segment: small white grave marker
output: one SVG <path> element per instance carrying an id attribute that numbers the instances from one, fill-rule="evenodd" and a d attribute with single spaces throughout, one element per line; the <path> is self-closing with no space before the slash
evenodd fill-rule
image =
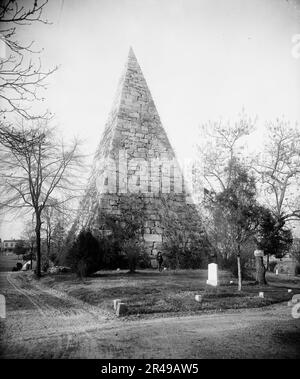
<path id="1" fill-rule="evenodd" d="M 288 293 L 291 293 L 292 291 L 292 289 L 288 289 Z"/>
<path id="2" fill-rule="evenodd" d="M 208 279 L 206 283 L 209 285 L 216 286 L 218 285 L 218 267 L 216 263 L 210 263 L 208 266 Z"/>
<path id="3" fill-rule="evenodd" d="M 202 300 L 202 295 L 195 295 L 195 299 L 197 302 L 201 302 Z"/>
<path id="4" fill-rule="evenodd" d="M 278 268 L 276 268 L 275 273 L 277 276 L 278 274 Z"/>
<path id="5" fill-rule="evenodd" d="M 254 252 L 254 256 L 257 257 L 264 257 L 264 251 L 262 250 L 255 250 Z"/>
<path id="6" fill-rule="evenodd" d="M 0 318 L 6 318 L 6 303 L 5 296 L 1 294 L 0 295 Z"/>
<path id="7" fill-rule="evenodd" d="M 259 292 L 259 296 L 260 298 L 264 298 L 264 292 Z"/>
<path id="8" fill-rule="evenodd" d="M 127 307 L 125 303 L 120 302 L 117 304 L 116 315 L 119 316 L 124 315 L 127 311 Z"/>
<path id="9" fill-rule="evenodd" d="M 113 303 L 114 310 L 117 310 L 118 303 L 119 303 L 123 300 L 119 299 L 115 299 L 114 298 Z"/>

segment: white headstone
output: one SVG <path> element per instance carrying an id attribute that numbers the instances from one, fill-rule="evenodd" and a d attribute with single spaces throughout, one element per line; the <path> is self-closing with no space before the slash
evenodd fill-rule
<path id="1" fill-rule="evenodd" d="M 206 283 L 209 285 L 216 286 L 218 285 L 218 267 L 216 263 L 210 263 L 208 266 L 208 279 Z"/>
<path id="2" fill-rule="evenodd" d="M 201 302 L 202 300 L 202 295 L 195 295 L 195 299 L 197 302 Z"/>
<path id="3" fill-rule="evenodd" d="M 262 250 L 255 250 L 254 252 L 254 256 L 257 257 L 264 257 L 264 251 Z"/>
<path id="4" fill-rule="evenodd" d="M 117 304 L 116 315 L 119 316 L 126 314 L 127 310 L 127 307 L 125 303 L 120 302 L 118 303 Z"/>
<path id="5" fill-rule="evenodd" d="M 276 268 L 275 273 L 277 276 L 278 274 L 278 268 Z"/>
<path id="6" fill-rule="evenodd" d="M 260 298 L 264 298 L 264 292 L 259 292 L 259 296 Z"/>
<path id="7" fill-rule="evenodd" d="M 6 318 L 6 305 L 5 296 L 1 294 L 0 295 L 0 318 Z"/>
<path id="8" fill-rule="evenodd" d="M 143 236 L 144 240 L 147 242 L 162 242 L 162 236 L 159 234 L 146 234 L 146 232 Z"/>
<path id="9" fill-rule="evenodd" d="M 119 303 L 123 300 L 119 299 L 114 299 L 113 302 L 113 306 L 115 311 L 117 309 L 118 303 Z"/>

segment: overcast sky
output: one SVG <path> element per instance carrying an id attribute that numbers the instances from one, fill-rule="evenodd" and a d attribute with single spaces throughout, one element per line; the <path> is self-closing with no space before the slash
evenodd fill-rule
<path id="1" fill-rule="evenodd" d="M 46 103 L 56 116 L 56 121 L 67 138 L 75 135 L 85 140 L 85 150 L 93 154 L 99 140 L 111 106 L 119 78 L 127 57 L 129 46 L 133 47 L 150 89 L 162 121 L 179 159 L 192 158 L 194 145 L 198 137 L 198 125 L 210 119 L 233 118 L 244 107 L 247 113 L 258 118 L 256 137 L 251 140 L 254 145 L 261 136 L 265 121 L 284 115 L 293 122 L 300 121 L 300 57 L 292 53 L 295 43 L 291 40 L 300 34 L 300 2 L 296 0 L 102 0 L 80 1 L 76 0 L 51 0 L 45 13 L 52 25 L 37 24 L 22 30 L 22 40 L 36 40 L 36 46 L 44 48 L 41 60 L 46 67 L 61 66 L 49 80 L 49 88 L 46 94 Z M 20 225 L 4 222 L 0 228 L 0 238 L 19 237 Z"/>

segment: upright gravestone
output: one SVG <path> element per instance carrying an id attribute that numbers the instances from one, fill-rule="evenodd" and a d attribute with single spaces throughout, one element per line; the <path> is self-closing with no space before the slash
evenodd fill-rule
<path id="1" fill-rule="evenodd" d="M 256 283 L 258 283 L 260 285 L 265 285 L 266 283 L 265 275 L 266 271 L 265 267 L 263 262 L 264 252 L 263 250 L 256 250 L 254 251 L 256 270 Z"/>
<path id="2" fill-rule="evenodd" d="M 213 286 L 217 286 L 218 284 L 218 267 L 216 263 L 210 263 L 208 266 L 208 279 L 206 283 L 209 285 Z"/>
<path id="3" fill-rule="evenodd" d="M 0 295 L 0 318 L 6 318 L 6 305 L 5 296 L 1 294 Z"/>

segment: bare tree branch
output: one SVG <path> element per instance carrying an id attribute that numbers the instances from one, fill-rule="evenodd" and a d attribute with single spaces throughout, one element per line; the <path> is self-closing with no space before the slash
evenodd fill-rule
<path id="1" fill-rule="evenodd" d="M 294 219 L 300 216 L 300 203 L 299 201 L 298 182 L 300 178 L 300 129 L 296 124 L 293 128 L 289 122 L 282 118 L 268 123 L 268 137 L 263 154 L 257 160 L 255 170 L 261 177 L 262 188 L 272 210 L 278 219 L 283 219 L 287 221 Z"/>
<path id="2" fill-rule="evenodd" d="M 44 98 L 40 95 L 40 91 L 46 89 L 47 85 L 46 81 L 49 76 L 56 71 L 58 67 L 47 70 L 43 70 L 40 58 L 34 59 L 35 55 L 41 53 L 41 51 L 34 51 L 33 48 L 34 41 L 27 43 L 18 41 L 17 37 L 18 25 L 30 25 L 37 22 L 48 24 L 48 20 L 42 19 L 42 13 L 49 0 L 40 1 L 36 0 L 25 2 L 13 0 L 8 0 L 0 5 L 0 37 L 6 48 L 6 56 L 0 58 L 0 99 L 1 103 L 0 116 L 0 125 L 7 122 L 8 115 L 18 115 L 25 119 L 50 118 L 51 114 L 46 110 L 41 113 L 37 113 L 32 110 L 33 103 L 37 101 L 44 101 Z"/>
<path id="3" fill-rule="evenodd" d="M 18 129 L 2 127 L 0 135 L 0 143 L 2 147 L 0 151 L 0 209 L 13 210 L 21 210 L 25 208 L 30 208 L 34 214 L 37 239 L 37 245 L 38 257 L 40 253 L 40 237 L 43 213 L 48 211 L 49 207 L 57 210 L 61 207 L 66 208 L 66 203 L 81 196 L 82 184 L 79 179 L 82 175 L 83 163 L 82 156 L 79 152 L 79 144 L 76 139 L 70 146 L 56 140 L 54 130 L 48 127 L 47 123 L 43 125 L 40 121 L 35 126 L 25 127 Z M 38 265 L 40 271 L 40 261 Z"/>

